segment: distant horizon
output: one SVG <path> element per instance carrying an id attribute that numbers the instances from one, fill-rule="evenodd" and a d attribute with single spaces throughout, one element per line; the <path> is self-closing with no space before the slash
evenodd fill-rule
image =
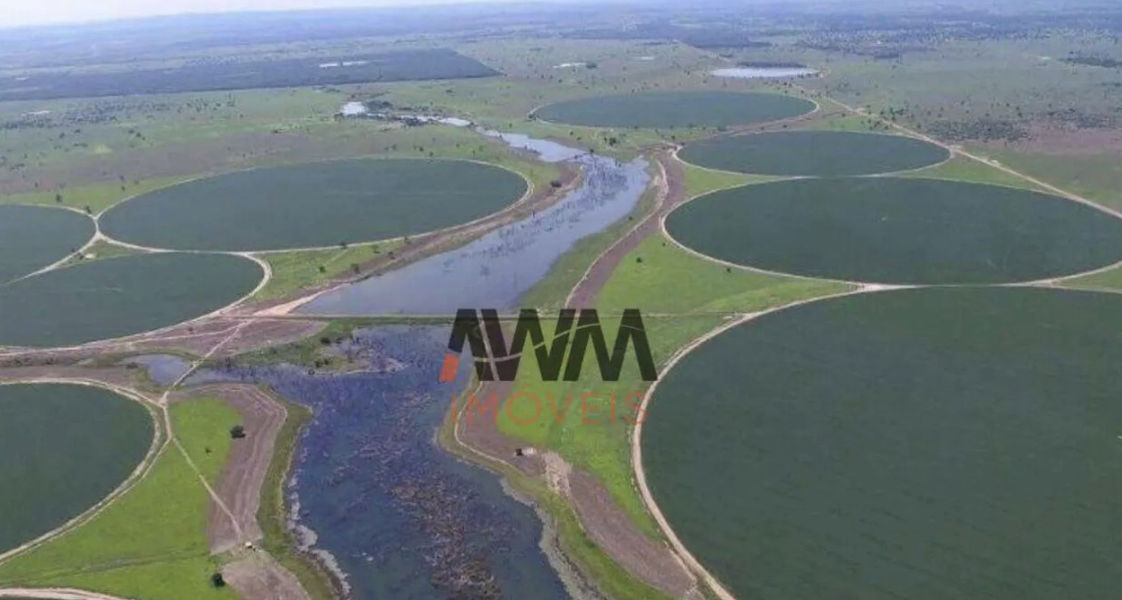
<path id="1" fill-rule="evenodd" d="M 429 7 L 457 5 L 477 5 L 586 3 L 593 0 L 330 0 L 326 2 L 319 0 L 150 0 L 109 0 L 98 3 L 66 2 L 60 11 L 58 5 L 48 5 L 27 0 L 0 0 L 0 31 L 53 26 L 77 26 L 148 19 L 247 13 L 268 13 L 362 9 Z M 612 3 L 623 3 L 628 0 L 616 0 Z"/>

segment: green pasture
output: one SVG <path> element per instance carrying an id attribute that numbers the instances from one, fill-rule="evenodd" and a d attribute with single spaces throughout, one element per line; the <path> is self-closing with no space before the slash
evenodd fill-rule
<path id="1" fill-rule="evenodd" d="M 335 278 L 353 273 L 355 267 L 380 256 L 394 251 L 404 243 L 400 238 L 382 243 L 338 248 L 270 253 L 263 257 L 269 264 L 272 270 L 272 277 L 266 285 L 254 298 L 264 300 L 282 297 L 308 287 L 328 282 Z"/>

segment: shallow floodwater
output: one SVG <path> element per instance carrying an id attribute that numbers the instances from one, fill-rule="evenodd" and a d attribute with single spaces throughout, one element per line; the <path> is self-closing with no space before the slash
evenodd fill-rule
<path id="1" fill-rule="evenodd" d="M 169 386 L 176 382 L 179 378 L 191 368 L 191 362 L 175 355 L 159 354 L 132 356 L 122 362 L 126 364 L 136 364 L 145 368 L 150 379 L 160 386 Z"/>
<path id="2" fill-rule="evenodd" d="M 573 247 L 578 240 L 603 230 L 626 216 L 635 208 L 649 181 L 646 161 L 639 159 L 624 163 L 525 135 L 486 132 L 517 148 L 532 150 L 547 162 L 573 161 L 583 174 L 581 185 L 550 208 L 494 231 L 462 247 L 418 261 L 401 269 L 340 288 L 324 295 L 297 310 L 301 313 L 325 315 L 436 314 L 452 313 L 460 307 L 515 308 L 522 295 L 543 277 L 558 258 Z"/>
<path id="3" fill-rule="evenodd" d="M 719 77 L 747 79 L 790 78 L 815 75 L 819 74 L 818 70 L 807 68 L 783 67 L 737 67 L 735 68 L 727 68 L 717 69 L 711 72 L 712 75 Z"/>
<path id="4" fill-rule="evenodd" d="M 532 509 L 506 495 L 496 477 L 445 454 L 433 441 L 453 395 L 466 385 L 472 361 L 464 360 L 456 382 L 441 385 L 437 380 L 448 332 L 446 327 L 381 326 L 358 331 L 342 345 L 347 355 L 365 364 L 365 371 L 336 375 L 319 374 L 293 366 L 248 367 L 201 371 L 189 382 L 238 381 L 265 383 L 288 399 L 310 406 L 316 415 L 303 436 L 290 486 L 302 538 L 314 542 L 312 549 L 336 564 L 356 600 L 434 600 L 491 598 L 553 600 L 569 598 L 541 548 L 542 524 Z"/>

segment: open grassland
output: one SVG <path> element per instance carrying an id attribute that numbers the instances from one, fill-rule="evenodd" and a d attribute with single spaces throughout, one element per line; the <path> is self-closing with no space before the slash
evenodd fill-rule
<path id="1" fill-rule="evenodd" d="M 264 257 L 272 269 L 272 277 L 266 285 L 254 298 L 261 300 L 283 297 L 304 288 L 328 282 L 335 278 L 354 272 L 364 263 L 380 256 L 394 251 L 402 245 L 403 241 L 399 239 L 371 245 L 352 246 L 328 249 L 271 253 Z"/>
<path id="2" fill-rule="evenodd" d="M 763 176 L 756 176 L 703 168 L 687 163 L 681 163 L 683 178 L 684 195 L 687 200 L 710 192 L 749 184 L 757 182 L 764 182 L 774 180 L 774 178 Z"/>
<path id="3" fill-rule="evenodd" d="M 1002 149 L 986 148 L 981 153 L 999 161 L 1006 166 L 1034 175 L 1052 184 L 1071 191 L 1091 200 L 1116 210 L 1122 210 L 1122 154 L 1112 154 L 1106 153 L 1090 155 L 1050 154 L 1028 151 L 1010 151 Z"/>
<path id="4" fill-rule="evenodd" d="M 62 260 L 86 244 L 95 235 L 94 221 L 73 211 L 37 207 L 0 205 L 0 285 L 29 274 Z"/>
<path id="5" fill-rule="evenodd" d="M 945 162 L 925 168 L 900 174 L 899 177 L 924 178 L 1001 185 L 1034 191 L 1044 191 L 1037 186 L 1021 177 L 997 169 L 973 159 L 957 155 Z"/>
<path id="6" fill-rule="evenodd" d="M 0 196 L 0 203 L 60 206 L 76 209 L 96 215 L 113 206 L 122 200 L 181 182 L 184 178 L 178 177 L 147 178 L 140 181 L 124 181 L 96 183 L 70 188 L 60 188 L 56 191 L 48 191 L 26 192 Z"/>
<path id="7" fill-rule="evenodd" d="M 1122 318 L 1122 304 L 1116 295 L 1015 288 L 941 288 L 877 293 L 823 301 L 767 315 L 723 334 L 686 356 L 657 387 L 644 428 L 643 463 L 656 500 L 690 551 L 739 596 L 766 600 L 808 596 L 886 598 L 1110 598 L 1121 582 L 1114 556 L 1121 550 L 1114 526 L 1122 516 L 1114 495 L 1122 480 L 1117 423 L 1122 414 L 1116 368 L 1122 353 L 1117 334 L 1102 325 Z"/>
<path id="8" fill-rule="evenodd" d="M 5 458 L 0 467 L 0 514 L 7 515 L 0 523 L 0 554 L 61 526 L 99 502 L 125 481 L 146 455 L 153 438 L 153 421 L 147 410 L 139 403 L 102 389 L 87 386 L 51 384 L 0 385 L 0 452 Z"/>
<path id="9" fill-rule="evenodd" d="M 0 287 L 0 344 L 37 347 L 66 346 L 154 330 L 207 314 L 239 300 L 255 288 L 263 276 L 260 266 L 250 260 L 233 255 L 160 253 L 135 255 L 87 262 L 49 272 Z"/>
<path id="10" fill-rule="evenodd" d="M 813 110 L 814 104 L 806 100 L 775 94 L 716 92 L 647 92 L 635 94 L 592 97 L 547 105 L 536 111 L 534 116 L 551 122 L 594 127 L 648 128 L 699 127 L 727 127 L 795 117 Z"/>
<path id="11" fill-rule="evenodd" d="M 950 155 L 946 149 L 924 141 L 904 136 L 835 131 L 786 131 L 725 137 L 693 143 L 678 154 L 683 160 L 702 166 L 726 171 L 789 176 L 836 176 L 894 172 L 920 168 L 946 160 Z"/>
<path id="12" fill-rule="evenodd" d="M 252 251 L 318 247 L 385 239 L 427 232 L 480 218 L 515 202 L 526 192 L 527 184 L 518 174 L 469 161 L 372 159 L 368 160 L 341 160 L 246 171 L 181 184 L 152 192 L 114 208 L 101 218 L 102 230 L 110 237 L 141 245 L 182 250 Z"/>
<path id="13" fill-rule="evenodd" d="M 212 588 L 210 577 L 218 568 L 210 554 L 206 531 L 210 497 L 180 451 L 170 444 L 162 451 L 150 473 L 123 496 L 90 521 L 63 536 L 0 565 L 0 585 L 41 587 L 60 586 L 87 589 L 128 598 L 143 598 L 153 600 L 183 600 L 232 599 L 238 596 L 228 588 Z M 205 476 L 213 480 L 224 467 L 230 446 L 229 428 L 241 421 L 238 413 L 218 400 L 201 399 L 175 403 L 169 408 L 175 433 Z"/>
<path id="14" fill-rule="evenodd" d="M 645 322 L 656 364 L 664 364 L 676 350 L 720 324 L 727 313 L 760 310 L 804 299 L 848 290 L 846 285 L 751 273 L 735 269 L 729 272 L 722 266 L 690 255 L 658 235 L 647 239 L 623 260 L 596 300 L 607 330 L 614 332 L 619 314 L 626 308 L 639 308 L 648 316 Z M 602 382 L 593 352 L 586 354 L 580 382 L 542 382 L 534 355 L 524 355 L 516 387 L 531 395 L 512 400 L 499 414 L 499 424 L 503 432 L 536 447 L 554 449 L 568 460 L 594 474 L 642 529 L 653 536 L 655 528 L 634 487 L 629 454 L 629 435 L 636 416 L 635 408 L 648 384 L 642 381 L 635 361 L 627 361 L 618 382 Z M 533 397 L 539 398 L 543 415 L 535 419 L 538 406 Z"/>
<path id="15" fill-rule="evenodd" d="M 1005 187 L 920 179 L 884 178 L 841 178 L 786 181 L 720 191 L 679 208 L 667 220 L 668 231 L 680 242 L 714 258 L 774 271 L 836 279 L 884 283 L 987 283 L 1035 280 L 1082 272 L 1112 264 L 1122 258 L 1122 222 L 1101 211 L 1057 197 Z"/>

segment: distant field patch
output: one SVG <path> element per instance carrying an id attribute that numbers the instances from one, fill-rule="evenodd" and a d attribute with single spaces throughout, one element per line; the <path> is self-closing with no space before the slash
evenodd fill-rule
<path id="1" fill-rule="evenodd" d="M 704 196 L 676 210 L 666 221 L 668 232 L 681 243 L 704 254 L 730 262 L 785 273 L 865 282 L 931 284 L 1018 282 L 1088 271 L 1122 260 L 1122 221 L 1088 206 L 1043 194 L 1005 187 L 921 179 L 883 178 L 796 179 L 731 189 Z"/>
<path id="2" fill-rule="evenodd" d="M 0 205 L 0 284 L 29 274 L 63 259 L 88 242 L 95 232 L 94 222 L 89 218 L 69 210 L 16 205 Z"/>
<path id="3" fill-rule="evenodd" d="M 250 260 L 231 255 L 162 253 L 136 255 L 81 263 L 0 287 L 0 345 L 41 347 L 74 345 L 96 340 L 118 337 L 158 329 L 204 315 L 237 301 L 255 288 L 263 276 L 260 266 Z"/>
<path id="4" fill-rule="evenodd" d="M 679 153 L 681 159 L 702 167 L 745 173 L 792 176 L 833 176 L 884 173 L 915 169 L 945 161 L 949 156 L 949 151 L 939 146 L 920 140 L 904 136 L 834 131 L 791 131 L 753 134 L 719 138 L 690 144 Z"/>
<path id="5" fill-rule="evenodd" d="M 812 111 L 816 105 L 807 100 L 776 94 L 720 92 L 645 92 L 633 94 L 604 96 L 566 101 L 548 105 L 536 111 L 535 116 L 548 121 L 573 125 L 599 127 L 632 127 L 655 128 L 735 126 L 795 117 Z"/>
<path id="6" fill-rule="evenodd" d="M 99 502 L 125 481 L 145 456 L 153 438 L 153 423 L 149 414 L 140 404 L 103 389 L 79 385 L 30 384 L 26 385 L 0 385 L 0 482 L 0 515 L 20 517 L 0 519 L 0 554 L 61 526 Z"/>
<path id="7" fill-rule="evenodd" d="M 161 69 L 123 69 L 102 71 L 40 70 L 0 78 L 0 101 L 134 95 L 308 86 L 335 85 L 381 81 L 406 81 L 487 77 L 500 73 L 475 60 L 448 49 L 420 49 L 344 56 L 245 61 L 233 59 L 192 63 Z"/>
<path id="8" fill-rule="evenodd" d="M 718 336 L 684 358 L 661 380 L 647 413 L 642 440 L 643 461 L 654 497 L 684 543 L 737 597 L 770 600 L 805 598 L 859 598 L 870 600 L 1112 599 L 1122 584 L 1119 491 L 1122 487 L 1122 383 L 1117 372 L 1122 360 L 1122 337 L 1108 324 L 1122 322 L 1122 300 L 1115 295 L 1026 288 L 935 288 L 869 294 L 819 302 L 768 315 Z"/>
<path id="9" fill-rule="evenodd" d="M 355 159 L 302 164 L 245 171 L 192 181 L 150 192 L 110 209 L 100 221 L 106 235 L 134 244 L 171 249 L 246 251 L 335 246 L 347 243 L 381 240 L 426 232 L 471 221 L 507 207 L 523 195 L 528 187 L 523 177 L 504 169 L 470 161 L 425 159 Z"/>

